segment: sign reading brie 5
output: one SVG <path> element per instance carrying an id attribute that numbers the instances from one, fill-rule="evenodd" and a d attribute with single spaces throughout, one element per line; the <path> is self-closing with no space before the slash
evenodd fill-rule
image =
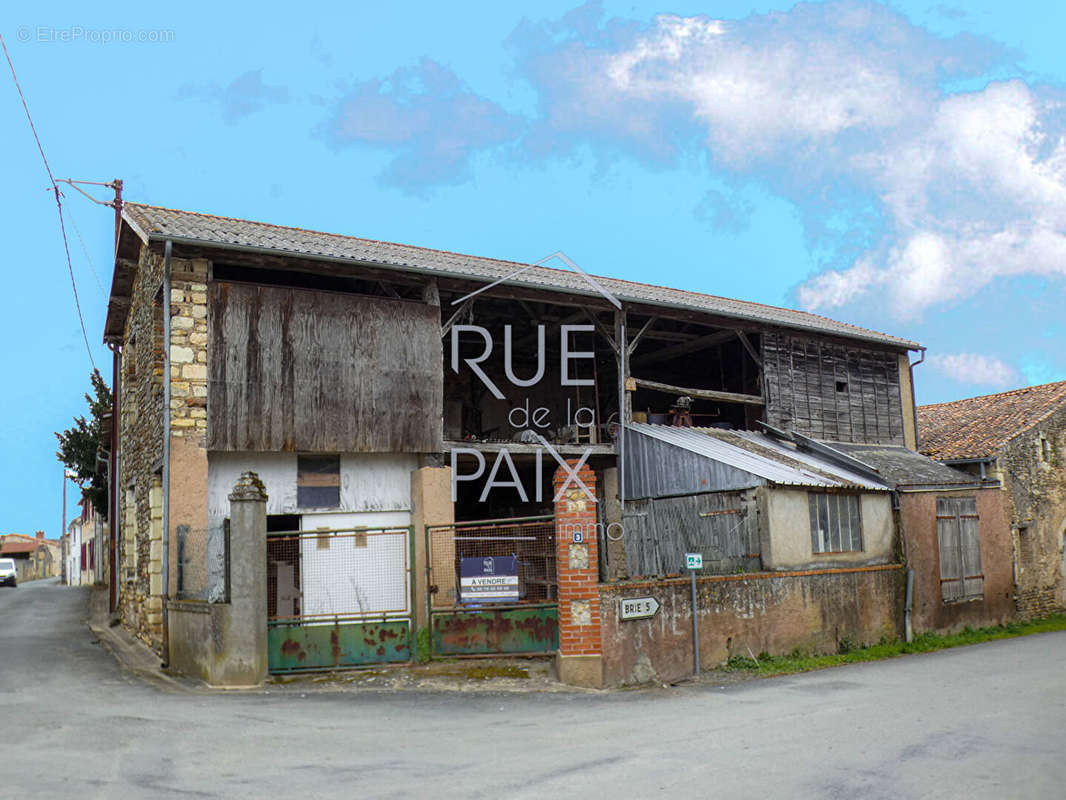
<path id="1" fill-rule="evenodd" d="M 491 556 L 465 557 L 461 558 L 461 576 L 460 597 L 462 603 L 510 603 L 517 602 L 519 598 L 519 587 L 516 556 Z"/>
<path id="2" fill-rule="evenodd" d="M 657 612 L 660 606 L 657 600 L 652 597 L 640 597 L 636 598 L 620 599 L 619 617 L 623 620 L 641 619 L 653 617 Z"/>

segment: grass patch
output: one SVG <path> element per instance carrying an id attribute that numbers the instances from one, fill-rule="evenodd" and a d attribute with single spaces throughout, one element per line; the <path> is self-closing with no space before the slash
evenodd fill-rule
<path id="1" fill-rule="evenodd" d="M 976 629 L 967 627 L 955 634 L 939 634 L 927 633 L 916 636 L 910 643 L 885 637 L 875 645 L 860 646 L 848 638 L 841 639 L 837 654 L 814 654 L 796 650 L 785 656 L 771 656 L 765 652 L 756 657 L 734 655 L 721 669 L 728 671 L 746 671 L 763 676 L 797 673 L 845 664 L 881 660 L 911 653 L 921 653 L 1031 634 L 1066 630 L 1066 615 L 1054 615 L 1045 618 Z"/>

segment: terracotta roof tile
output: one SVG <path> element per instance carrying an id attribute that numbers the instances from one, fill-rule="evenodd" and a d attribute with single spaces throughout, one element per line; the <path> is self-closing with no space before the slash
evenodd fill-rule
<path id="1" fill-rule="evenodd" d="M 918 412 L 920 452 L 941 461 L 985 458 L 990 456 L 1018 434 L 1035 425 L 1066 404 L 1066 381 L 1062 381 L 951 402 L 920 406 Z"/>

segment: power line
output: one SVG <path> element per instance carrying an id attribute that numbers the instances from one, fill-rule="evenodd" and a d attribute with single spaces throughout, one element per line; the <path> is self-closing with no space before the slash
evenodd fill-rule
<path id="1" fill-rule="evenodd" d="M 71 222 L 96 283 L 103 297 L 106 301 L 108 295 L 104 288 L 79 229 L 73 214 L 69 214 Z"/>
<path id="2" fill-rule="evenodd" d="M 85 324 L 80 305 L 71 259 L 63 215 L 60 190 L 48 162 L 9 54 L 1 33 L 0 43 L 11 72 L 13 80 L 51 184 L 51 189 L 54 193 L 56 201 L 64 247 L 78 317 L 88 356 L 94 371 L 96 367 L 89 342 Z"/>

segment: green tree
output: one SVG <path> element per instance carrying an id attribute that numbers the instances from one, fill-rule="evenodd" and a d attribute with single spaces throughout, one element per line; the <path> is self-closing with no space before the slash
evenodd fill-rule
<path id="1" fill-rule="evenodd" d="M 112 411 L 112 392 L 97 369 L 91 373 L 92 395 L 86 393 L 85 398 L 89 408 L 89 419 L 83 416 L 74 417 L 74 426 L 55 434 L 59 442 L 57 457 L 74 475 L 74 479 L 81 487 L 85 496 L 91 501 L 97 512 L 106 515 L 107 509 L 107 497 L 106 474 L 98 467 L 97 456 L 104 424 L 103 417 Z"/>

